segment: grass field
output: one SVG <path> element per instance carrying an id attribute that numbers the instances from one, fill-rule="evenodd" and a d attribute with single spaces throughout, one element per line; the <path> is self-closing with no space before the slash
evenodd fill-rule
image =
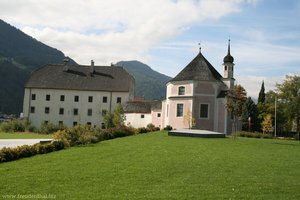
<path id="1" fill-rule="evenodd" d="M 167 136 L 166 132 L 157 132 L 106 141 L 93 145 L 72 148 L 44 155 L 40 155 L 7 163 L 0 164 L 1 183 L 0 188 L 0 198 L 8 198 L 4 195 L 51 195 L 57 199 L 201 199 L 300 199 L 300 141 L 289 141 L 265 139 L 256 139 L 240 138 L 235 141 L 229 138 L 219 139 L 190 138 Z"/>
<path id="2" fill-rule="evenodd" d="M 21 133 L 8 133 L 0 132 L 0 139 L 45 139 L 52 138 L 52 135 L 39 134 L 35 133 L 19 132 Z"/>

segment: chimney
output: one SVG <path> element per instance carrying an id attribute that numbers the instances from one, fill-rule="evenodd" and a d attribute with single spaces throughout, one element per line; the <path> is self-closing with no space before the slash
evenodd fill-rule
<path id="1" fill-rule="evenodd" d="M 69 69 L 68 62 L 69 64 L 69 57 L 68 59 L 67 57 L 63 59 L 64 65 L 63 71 L 67 72 Z"/>
<path id="2" fill-rule="evenodd" d="M 91 61 L 90 74 L 93 74 L 95 72 L 94 61 L 92 59 Z"/>

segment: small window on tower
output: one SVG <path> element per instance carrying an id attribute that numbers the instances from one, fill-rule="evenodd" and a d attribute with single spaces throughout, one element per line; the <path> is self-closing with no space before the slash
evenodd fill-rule
<path id="1" fill-rule="evenodd" d="M 180 86 L 178 89 L 178 95 L 185 95 L 185 87 L 184 86 Z"/>
<path id="2" fill-rule="evenodd" d="M 227 65 L 225 65 L 224 69 L 227 70 Z"/>

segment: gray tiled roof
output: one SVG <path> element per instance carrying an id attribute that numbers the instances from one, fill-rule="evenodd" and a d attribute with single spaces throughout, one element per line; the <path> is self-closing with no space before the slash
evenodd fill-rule
<path id="1" fill-rule="evenodd" d="M 176 81 L 196 80 L 201 81 L 222 81 L 222 77 L 219 73 L 206 59 L 202 54 L 200 51 L 199 54 L 182 70 L 176 77 L 171 80 L 169 82 Z"/>
<path id="2" fill-rule="evenodd" d="M 32 72 L 30 77 L 25 86 L 27 88 L 34 88 L 55 89 L 78 90 L 103 91 L 107 91 L 126 92 L 134 87 L 134 78 L 125 70 L 121 67 L 115 66 L 95 66 L 94 69 L 95 69 L 94 73 L 90 74 L 90 66 L 74 65 L 68 65 L 68 71 L 64 70 L 65 65 L 47 65 Z"/>
<path id="3" fill-rule="evenodd" d="M 151 113 L 151 110 L 160 111 L 161 111 L 162 102 L 160 101 L 129 101 L 124 104 L 123 107 L 125 113 Z"/>

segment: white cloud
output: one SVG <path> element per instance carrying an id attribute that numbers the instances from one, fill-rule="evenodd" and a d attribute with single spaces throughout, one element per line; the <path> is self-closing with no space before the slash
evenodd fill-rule
<path id="1" fill-rule="evenodd" d="M 237 76 L 236 79 L 236 84 L 240 84 L 241 85 L 245 88 L 247 92 L 247 96 L 249 96 L 254 99 L 256 99 L 258 98 L 259 90 L 260 92 L 262 82 L 264 81 L 265 88 L 265 92 L 267 92 L 270 90 L 274 90 L 276 87 L 276 83 L 282 83 L 283 79 L 284 81 L 285 76 L 254 76 L 246 75 L 244 76 Z"/>
<path id="2" fill-rule="evenodd" d="M 202 0 L 198 1 L 192 0 L 153 0 L 149 1 L 133 0 L 91 0 L 87 1 L 81 0 L 53 0 L 49 1 L 43 0 L 17 0 L 13 1 L 0 2 L 0 17 L 9 22 L 19 27 L 26 33 L 51 46 L 61 50 L 69 56 L 73 58 L 80 63 L 84 64 L 88 63 L 90 59 L 94 59 L 98 64 L 106 64 L 120 60 L 138 59 L 146 62 L 149 57 L 147 53 L 152 46 L 168 38 L 171 38 L 185 31 L 194 24 L 198 24 L 207 19 L 212 19 L 216 20 L 231 13 L 240 11 L 240 5 L 243 3 L 252 3 L 257 1 L 241 0 Z"/>

